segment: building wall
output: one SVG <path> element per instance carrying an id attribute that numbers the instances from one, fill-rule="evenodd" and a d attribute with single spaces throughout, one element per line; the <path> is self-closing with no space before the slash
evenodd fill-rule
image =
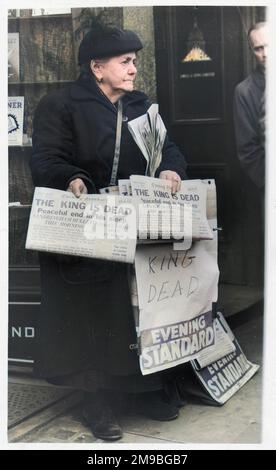
<path id="1" fill-rule="evenodd" d="M 156 77 L 155 54 L 154 24 L 153 21 L 153 7 L 125 7 L 123 10 L 123 25 L 125 29 L 130 29 L 136 32 L 139 36 L 144 44 L 144 48 L 139 54 L 139 63 L 138 74 L 136 82 L 136 88 L 146 93 L 152 101 L 156 101 Z"/>

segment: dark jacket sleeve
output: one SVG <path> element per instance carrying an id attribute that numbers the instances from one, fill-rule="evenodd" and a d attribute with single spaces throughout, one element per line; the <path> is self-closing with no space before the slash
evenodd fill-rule
<path id="1" fill-rule="evenodd" d="M 238 157 L 244 169 L 253 182 L 260 188 L 264 188 L 265 172 L 265 149 L 263 139 L 261 139 L 260 130 L 260 116 L 254 114 L 247 96 L 242 87 L 238 85 L 235 90 L 234 97 L 234 122 Z"/>
<path id="2" fill-rule="evenodd" d="M 52 94 L 42 98 L 35 112 L 33 124 L 33 151 L 30 164 L 34 186 L 50 187 L 56 189 L 66 190 L 70 181 L 76 177 L 83 177 L 88 188 L 89 192 L 93 192 L 94 186 L 89 174 L 80 168 L 75 163 L 76 159 L 73 128 L 71 120 L 71 115 L 65 101 L 61 95 L 56 94 Z"/>
<path id="3" fill-rule="evenodd" d="M 161 171 L 169 170 L 174 171 L 179 174 L 182 180 L 187 179 L 186 170 L 187 165 L 186 160 L 184 156 L 173 142 L 169 140 L 168 136 L 166 136 L 163 148 L 162 156 L 162 160 L 160 165 L 156 172 L 155 176 L 158 177 Z"/>

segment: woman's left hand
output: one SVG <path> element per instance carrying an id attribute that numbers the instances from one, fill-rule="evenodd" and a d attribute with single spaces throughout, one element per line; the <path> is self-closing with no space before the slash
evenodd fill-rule
<path id="1" fill-rule="evenodd" d="M 178 191 L 180 190 L 181 184 L 181 179 L 179 175 L 175 172 L 170 170 L 164 170 L 166 171 L 161 171 L 159 177 L 160 179 L 164 179 L 170 181 L 171 185 L 171 190 L 172 194 L 174 194 Z"/>

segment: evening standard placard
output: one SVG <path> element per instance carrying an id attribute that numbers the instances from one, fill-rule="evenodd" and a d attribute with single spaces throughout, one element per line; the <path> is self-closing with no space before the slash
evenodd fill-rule
<path id="1" fill-rule="evenodd" d="M 135 226 L 135 212 L 129 198 L 119 196 L 99 195 L 83 195 L 78 199 L 70 192 L 38 187 L 35 189 L 26 242 L 26 249 L 104 259 L 122 262 L 132 263 L 134 259 L 136 243 L 136 232 L 132 235 L 130 229 Z"/>
<path id="2" fill-rule="evenodd" d="M 139 207 L 137 211 L 139 215 L 138 223 L 139 233 L 139 238 L 164 239 L 180 239 L 191 235 L 191 239 L 213 239 L 213 234 L 207 220 L 206 213 L 207 185 L 201 180 L 186 180 L 182 181 L 180 191 L 172 195 L 170 183 L 162 179 L 134 175 L 130 177 L 132 195 L 134 200 Z"/>
<path id="3" fill-rule="evenodd" d="M 195 363 L 198 364 L 198 368 L 202 368 L 206 366 L 235 351 L 235 346 L 233 340 L 225 329 L 222 325 L 218 318 L 215 318 L 213 322 L 215 335 L 215 340 L 213 348 L 206 348 L 200 351 L 196 359 L 195 358 Z"/>
<path id="4" fill-rule="evenodd" d="M 214 345 L 215 337 L 212 316 L 212 304 L 217 301 L 217 289 L 219 273 L 215 251 L 206 249 L 206 245 L 212 241 L 197 241 L 188 251 L 175 251 L 171 244 L 159 245 L 137 246 L 135 260 L 135 266 L 137 285 L 139 309 L 139 323 L 138 334 L 139 338 L 140 366 L 143 375 L 149 374 L 187 362 L 198 356 L 199 352 Z"/>
<path id="5" fill-rule="evenodd" d="M 233 343 L 234 351 L 209 364 L 207 367 L 199 368 L 198 362 L 194 360 L 191 361 L 192 366 L 199 380 L 205 389 L 216 402 L 222 405 L 234 395 L 259 369 L 259 365 L 253 364 L 247 359 L 234 335 L 230 332 L 225 330 Z M 222 314 L 218 311 L 218 319 L 223 329 L 226 322 L 225 321 Z"/>

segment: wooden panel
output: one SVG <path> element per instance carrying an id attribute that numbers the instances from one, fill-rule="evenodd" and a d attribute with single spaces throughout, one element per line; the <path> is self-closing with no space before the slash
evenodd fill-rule
<path id="1" fill-rule="evenodd" d="M 14 147 L 9 153 L 9 202 L 21 202 L 21 204 L 31 204 L 32 200 L 33 191 L 33 187 L 30 169 L 29 166 L 29 162 L 31 154 L 31 147 Z"/>
<path id="2" fill-rule="evenodd" d="M 171 123 L 175 124 L 183 122 L 192 123 L 221 121 L 224 113 L 223 74 L 222 33 L 222 9 L 212 7 L 212 14 L 210 14 L 210 7 L 186 7 L 172 10 L 169 35 L 170 77 L 171 113 Z"/>
<path id="3" fill-rule="evenodd" d="M 26 267 L 11 267 L 9 270 L 9 302 L 40 302 L 41 295 L 40 276 L 40 271 L 38 266 L 28 266 Z"/>
<path id="4" fill-rule="evenodd" d="M 75 79 L 75 68 L 73 50 L 73 45 L 71 23 L 71 17 L 39 17 L 30 19 L 14 20 L 9 22 L 10 26 L 9 30 L 13 32 L 18 31 L 19 35 L 20 61 L 20 79 L 25 82 L 71 80 Z"/>
<path id="5" fill-rule="evenodd" d="M 15 207 L 11 207 L 9 211 L 9 266 L 38 266 L 37 252 L 25 249 L 25 245 L 28 225 L 30 209 L 26 208 Z"/>

